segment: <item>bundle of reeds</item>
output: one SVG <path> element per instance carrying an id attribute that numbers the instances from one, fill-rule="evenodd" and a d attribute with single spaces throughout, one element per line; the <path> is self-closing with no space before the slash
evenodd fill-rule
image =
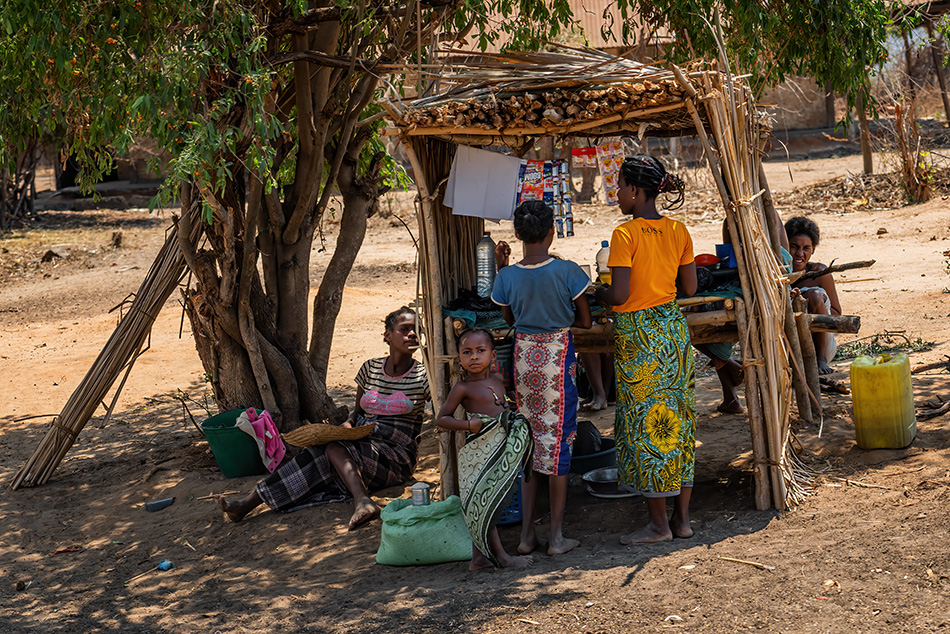
<path id="1" fill-rule="evenodd" d="M 117 327 L 88 372 L 66 403 L 59 416 L 54 419 L 46 435 L 13 480 L 11 487 L 40 485 L 47 482 L 99 405 L 104 402 L 108 392 L 120 375 L 124 374 L 105 416 L 111 415 L 112 410 L 136 359 L 143 352 L 153 324 L 163 306 L 180 282 L 186 269 L 186 263 L 179 245 L 178 227 L 174 227 L 168 232 L 165 242 Z M 201 230 L 200 205 L 192 205 L 185 213 L 191 216 L 185 224 L 191 228 L 189 238 L 194 244 Z"/>
<path id="2" fill-rule="evenodd" d="M 746 395 L 755 457 L 756 503 L 759 508 L 768 508 L 770 491 L 772 505 L 781 510 L 797 504 L 808 491 L 809 475 L 792 451 L 789 419 L 792 385 L 789 342 L 786 336 L 785 321 L 789 299 L 788 287 L 774 248 L 770 224 L 762 199 L 765 192 L 759 167 L 761 136 L 768 133 L 755 111 L 751 90 L 731 78 L 726 60 L 722 60 L 725 72 L 705 75 L 703 106 L 710 131 L 708 135 L 693 101 L 688 105 L 724 202 L 728 227 L 736 250 L 740 279 L 746 301 L 736 303 L 746 379 Z M 698 97 L 680 73 L 681 83 L 694 98 Z"/>

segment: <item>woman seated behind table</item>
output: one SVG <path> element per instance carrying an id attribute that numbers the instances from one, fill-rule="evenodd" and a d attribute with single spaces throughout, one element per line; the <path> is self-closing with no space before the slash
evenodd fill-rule
<path id="1" fill-rule="evenodd" d="M 810 261 L 819 243 L 820 237 L 819 229 L 814 221 L 800 216 L 789 219 L 784 225 L 789 241 L 789 250 L 792 256 L 792 272 L 809 271 L 821 271 L 827 269 L 826 265 Z M 832 274 L 828 273 L 819 277 L 806 280 L 800 280 L 792 285 L 793 294 L 800 294 L 808 303 L 808 312 L 812 314 L 833 315 L 841 315 L 841 308 Z M 837 347 L 833 333 L 813 333 L 819 374 L 827 374 L 834 371 L 828 364 L 834 358 Z"/>
<path id="2" fill-rule="evenodd" d="M 424 366 L 411 357 L 418 344 L 415 312 L 404 306 L 386 317 L 383 339 L 389 346 L 389 356 L 366 361 L 358 372 L 356 405 L 343 427 L 354 427 L 375 422 L 376 426 L 368 437 L 354 441 L 342 441 L 307 448 L 262 481 L 245 497 L 232 501 L 216 495 L 217 503 L 231 521 L 238 522 L 262 503 L 279 512 L 289 512 L 310 506 L 354 499 L 354 512 L 348 523 L 350 530 L 378 516 L 380 509 L 368 492 L 401 484 L 411 479 L 417 460 L 417 438 L 421 431 L 425 402 L 431 398 Z"/>

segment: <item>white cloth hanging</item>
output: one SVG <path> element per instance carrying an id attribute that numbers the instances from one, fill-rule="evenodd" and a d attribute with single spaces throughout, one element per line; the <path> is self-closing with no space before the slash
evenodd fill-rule
<path id="1" fill-rule="evenodd" d="M 452 208 L 454 215 L 479 217 L 491 220 L 510 220 L 513 215 L 519 182 L 519 172 L 522 161 L 518 158 L 464 145 L 459 145 L 452 165 L 443 200 L 445 206 Z"/>

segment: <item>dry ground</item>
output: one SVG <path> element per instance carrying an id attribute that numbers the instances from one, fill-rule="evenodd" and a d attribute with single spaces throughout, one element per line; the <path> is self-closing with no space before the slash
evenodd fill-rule
<path id="1" fill-rule="evenodd" d="M 49 485 L 25 490 L 0 489 L 0 632 L 499 632 L 734 631 L 831 632 L 934 632 L 950 626 L 950 559 L 945 542 L 950 521 L 950 434 L 946 416 L 920 422 L 918 439 L 905 450 L 862 451 L 855 447 L 849 396 L 826 397 L 827 415 L 821 438 L 816 427 L 795 425 L 805 461 L 822 474 L 814 495 L 791 513 L 754 511 L 749 473 L 750 443 L 745 417 L 717 414 L 715 375 L 704 369 L 699 380 L 697 474 L 693 510 L 695 538 L 646 547 L 621 547 L 618 536 L 646 520 L 643 500 L 598 500 L 574 485 L 569 493 L 567 531 L 583 545 L 558 559 L 540 555 L 532 570 L 470 573 L 464 563 L 401 569 L 374 565 L 380 523 L 347 534 L 343 526 L 349 507 L 337 504 L 287 515 L 260 512 L 239 525 L 225 523 L 205 495 L 251 488 L 254 478 L 225 480 L 174 394 L 184 394 L 196 416 L 207 397 L 202 368 L 174 297 L 158 319 L 148 352 L 137 362 L 111 421 L 92 420 Z M 161 242 L 170 215 L 103 210 L 44 213 L 37 228 L 0 239 L 0 381 L 9 402 L 0 420 L 0 482 L 8 484 L 92 362 L 114 326 L 116 314 L 107 312 L 137 288 Z M 862 336 L 896 329 L 937 343 L 932 350 L 914 355 L 915 363 L 936 360 L 950 353 L 950 294 L 944 251 L 950 248 L 950 215 L 943 197 L 919 206 L 880 211 L 869 197 L 856 196 L 851 204 L 813 213 L 824 234 L 817 260 L 878 259 L 876 267 L 838 276 L 842 306 L 863 319 Z M 343 401 L 352 397 L 352 378 L 363 359 L 384 353 L 381 318 L 416 294 L 412 241 L 403 225 L 391 217 L 375 219 L 347 288 L 335 339 L 329 379 Z M 784 191 L 860 170 L 860 156 L 768 166 L 772 186 Z M 578 209 L 577 237 L 554 247 L 565 257 L 588 263 L 617 220 L 616 211 L 594 206 Z M 713 251 L 721 217 L 709 192 L 697 192 L 686 214 L 698 252 Z M 915 377 L 916 399 L 947 394 L 946 372 Z M 437 461 L 432 430 L 426 430 L 418 478 L 435 482 Z M 38 259 L 51 244 L 64 244 L 70 257 L 45 264 Z M 176 504 L 158 513 L 145 513 L 142 502 L 175 495 Z M 407 196 L 397 196 L 391 208 L 412 226 Z M 795 197 L 779 198 L 783 217 L 797 213 Z M 147 573 L 162 559 L 175 561 L 173 571 Z M 330 255 L 314 251 L 314 273 L 322 271 Z M 612 410 L 591 418 L 609 432 Z M 399 487 L 381 493 L 379 502 L 409 493 Z M 113 230 L 123 231 L 122 247 L 109 247 Z M 847 362 L 838 362 L 836 377 L 847 379 Z M 506 528 L 501 537 L 511 545 L 517 528 Z M 511 239 L 511 228 L 503 225 L 492 234 Z M 764 570 L 723 558 L 756 562 L 771 567 Z M 804 196 L 813 203 L 822 186 Z"/>

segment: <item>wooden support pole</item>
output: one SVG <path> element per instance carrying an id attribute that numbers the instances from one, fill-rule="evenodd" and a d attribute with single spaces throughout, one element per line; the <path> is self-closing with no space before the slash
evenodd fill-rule
<path id="1" fill-rule="evenodd" d="M 795 318 L 801 348 L 803 368 L 805 374 L 807 386 L 815 398 L 815 405 L 814 412 L 821 418 L 823 408 L 821 402 L 819 377 L 816 352 L 813 339 L 809 328 L 808 315 L 798 310 Z M 800 308 L 804 300 L 800 297 L 795 299 L 796 309 Z"/>
<path id="2" fill-rule="evenodd" d="M 459 491 L 457 459 L 457 442 L 455 435 L 460 433 L 439 428 L 438 433 L 440 452 L 440 459 L 441 483 L 440 494 L 443 500 L 452 495 L 457 495 Z M 454 329 L 453 317 L 445 317 L 444 324 L 447 357 L 457 358 L 458 353 Z M 457 374 L 450 370 L 449 375 L 450 385 L 454 385 L 458 380 Z M 455 413 L 456 418 L 460 416 L 459 408 Z M 449 360 L 449 368 L 453 367 Z M 438 415 L 437 409 L 434 414 Z"/>
<path id="3" fill-rule="evenodd" d="M 753 447 L 753 468 L 754 496 L 756 508 L 762 510 L 770 508 L 770 476 L 768 467 L 769 461 L 765 433 L 765 422 L 761 409 L 758 380 L 756 374 L 755 368 L 746 364 L 752 359 L 748 345 L 742 345 L 742 365 L 744 369 L 746 392 L 746 405 L 748 409 L 751 436 Z M 744 304 L 741 300 L 737 299 L 736 319 L 741 342 L 747 342 L 749 335 Z"/>
<path id="4" fill-rule="evenodd" d="M 793 385 L 800 418 L 810 424 L 814 421 L 808 387 L 807 377 L 804 371 L 804 364 L 798 332 L 797 323 L 792 310 L 791 301 L 789 300 L 786 307 L 784 325 L 785 336 L 789 341 L 793 372 Z"/>

